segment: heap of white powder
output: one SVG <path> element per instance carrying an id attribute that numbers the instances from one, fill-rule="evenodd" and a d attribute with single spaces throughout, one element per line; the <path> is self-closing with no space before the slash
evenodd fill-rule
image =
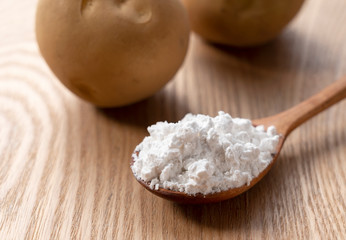
<path id="1" fill-rule="evenodd" d="M 205 115 L 196 115 L 188 114 L 180 121 L 176 123 L 160 122 L 147 128 L 150 136 L 144 138 L 143 142 L 137 146 L 133 155 L 134 162 L 131 167 L 135 177 L 146 182 L 150 182 L 150 187 L 154 189 L 163 188 L 186 193 L 192 195 L 199 193 L 204 195 L 242 186 L 250 183 L 252 179 L 258 176 L 272 161 L 272 154 L 276 149 L 279 139 L 274 126 L 269 127 L 266 132 L 263 126 L 253 127 L 251 121 L 247 119 L 233 118 L 228 114 L 221 112 L 215 118 Z"/>

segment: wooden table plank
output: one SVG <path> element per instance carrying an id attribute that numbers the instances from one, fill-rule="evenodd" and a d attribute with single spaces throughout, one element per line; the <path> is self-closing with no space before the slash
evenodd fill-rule
<path id="1" fill-rule="evenodd" d="M 146 134 L 146 127 L 158 121 L 178 121 L 188 112 L 215 115 L 220 109 L 236 117 L 257 118 L 275 114 L 292 106 L 314 94 L 346 73 L 346 2 L 341 0 L 308 0 L 299 15 L 277 40 L 262 47 L 243 50 L 210 45 L 192 34 L 190 49 L 184 65 L 170 83 L 153 97 L 131 106 L 114 109 L 98 109 L 79 99 L 64 88 L 50 71 L 41 57 L 35 42 L 34 27 L 34 17 L 36 1 L 2 0 L 0 4 L 0 239 L 222 239 L 346 239 L 346 129 L 346 102 L 344 101 L 320 114 L 293 132 L 287 141 L 278 162 L 264 179 L 251 190 L 234 199 L 216 204 L 196 206 L 178 205 L 158 198 L 143 189 L 134 179 L 129 168 L 130 157 L 133 150 Z"/>

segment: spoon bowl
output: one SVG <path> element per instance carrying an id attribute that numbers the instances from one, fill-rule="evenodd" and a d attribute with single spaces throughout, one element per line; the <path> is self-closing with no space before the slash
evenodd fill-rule
<path id="1" fill-rule="evenodd" d="M 146 182 L 142 180 L 136 178 L 137 181 L 145 188 L 152 193 L 156 195 L 165 199 L 173 201 L 178 203 L 189 204 L 196 204 L 213 203 L 223 201 L 235 197 L 248 190 L 263 178 L 269 171 L 275 162 L 278 157 L 285 140 L 284 136 L 280 135 L 279 142 L 276 149 L 276 153 L 273 154 L 273 158 L 270 164 L 256 177 L 251 180 L 250 184 L 235 188 L 229 189 L 228 190 L 210 194 L 205 195 L 203 194 L 189 195 L 183 192 L 175 191 L 163 188 L 155 189 L 150 188 L 150 182 Z"/>
<path id="2" fill-rule="evenodd" d="M 185 193 L 162 188 L 156 189 L 150 188 L 150 183 L 137 179 L 140 184 L 152 193 L 158 196 L 178 203 L 189 204 L 199 204 L 220 202 L 235 197 L 248 190 L 263 178 L 269 171 L 277 159 L 286 139 L 291 132 L 306 121 L 334 104 L 346 98 L 346 77 L 343 78 L 335 82 L 317 94 L 297 105 L 283 112 L 269 117 L 255 120 L 252 121 L 253 126 L 263 125 L 266 130 L 269 126 L 274 125 L 280 137 L 275 153 L 271 162 L 257 177 L 253 178 L 250 184 L 236 188 L 232 188 L 227 190 L 215 193 L 204 195 L 203 194 L 189 195 Z"/>

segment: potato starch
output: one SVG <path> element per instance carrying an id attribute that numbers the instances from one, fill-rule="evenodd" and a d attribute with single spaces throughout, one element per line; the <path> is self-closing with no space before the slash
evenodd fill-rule
<path id="1" fill-rule="evenodd" d="M 228 114 L 221 111 L 215 118 L 200 114 L 196 115 L 188 114 L 177 123 L 159 122 L 147 128 L 150 136 L 145 137 L 142 143 L 137 146 L 133 155 L 134 162 L 131 167 L 136 178 L 150 183 L 150 187 L 154 189 L 163 188 L 186 193 L 192 195 L 200 193 L 204 195 L 242 186 L 250 183 L 252 179 L 258 176 L 272 161 L 272 155 L 276 149 L 279 139 L 274 126 L 269 127 L 266 132 L 263 126 L 253 127 L 251 121 L 247 119 L 233 118 Z"/>

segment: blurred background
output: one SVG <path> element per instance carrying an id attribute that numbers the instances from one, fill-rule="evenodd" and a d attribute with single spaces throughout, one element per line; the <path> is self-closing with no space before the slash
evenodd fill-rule
<path id="1" fill-rule="evenodd" d="M 212 44 L 191 33 L 190 46 L 184 63 L 173 79 L 162 89 L 150 98 L 126 107 L 105 109 L 98 108 L 80 99 L 63 87 L 49 69 L 39 52 L 35 38 L 34 23 L 37 0 L 0 0 L 0 239 L 210 239 L 264 239 L 268 238 L 289 239 L 346 239 L 346 203 L 346 167 L 345 163 L 346 149 L 346 101 L 341 102 L 320 114 L 293 132 L 287 141 L 277 163 L 266 177 L 252 189 L 236 198 L 217 204 L 197 206 L 178 205 L 158 198 L 143 189 L 135 180 L 129 167 L 132 152 L 147 134 L 146 127 L 158 121 L 179 121 L 187 112 L 215 115 L 220 109 L 234 116 L 253 119 L 278 113 L 306 99 L 346 74 L 346 2 L 342 0 L 307 0 L 296 17 L 279 36 L 269 43 L 256 47 L 242 49 Z"/>

